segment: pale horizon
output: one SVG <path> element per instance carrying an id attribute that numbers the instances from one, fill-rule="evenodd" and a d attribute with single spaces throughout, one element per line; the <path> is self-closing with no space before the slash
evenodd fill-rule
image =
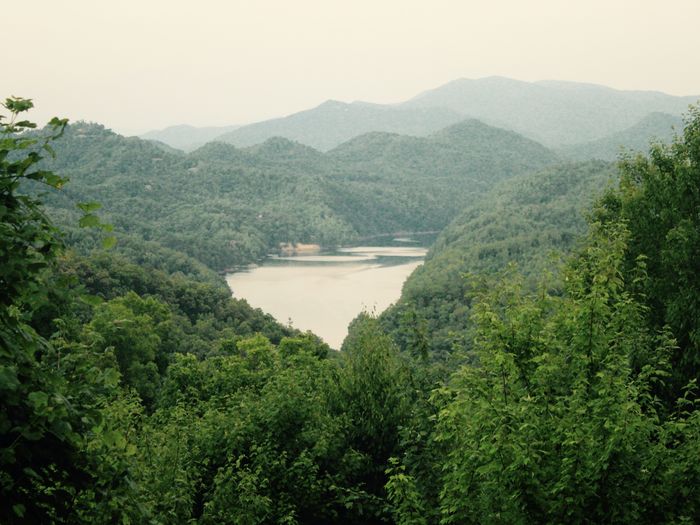
<path id="1" fill-rule="evenodd" d="M 331 99 L 349 102 L 397 103 L 459 78 L 505 77 L 528 82 L 551 80 L 597 84 L 620 90 L 657 91 L 679 96 L 700 96 L 700 69 L 696 68 L 700 37 L 695 25 L 700 16 L 700 2 L 688 0 L 654 1 L 594 1 L 565 3 L 556 0 L 436 2 L 359 1 L 344 9 L 335 2 L 315 0 L 242 2 L 205 1 L 197 4 L 156 0 L 144 4 L 128 0 L 116 6 L 82 0 L 59 2 L 40 1 L 22 6 L 22 16 L 5 29 L 6 41 L 18 44 L 2 49 L 4 73 L 0 79 L 0 98 L 12 95 L 33 98 L 36 108 L 30 117 L 42 124 L 53 115 L 99 123 L 127 136 L 174 125 L 213 126 L 242 125 L 307 110 Z"/>

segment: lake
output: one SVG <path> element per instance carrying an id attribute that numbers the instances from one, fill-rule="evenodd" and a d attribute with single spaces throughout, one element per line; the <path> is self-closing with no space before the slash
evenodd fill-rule
<path id="1" fill-rule="evenodd" d="M 288 256 L 269 256 L 261 266 L 227 275 L 226 279 L 234 297 L 246 299 L 251 305 L 271 314 L 279 321 L 305 331 L 310 330 L 319 336 L 333 348 L 339 349 L 347 333 L 348 324 L 362 311 L 380 313 L 399 298 L 403 283 L 413 270 L 421 264 L 427 250 L 410 239 L 396 239 L 392 246 L 364 246 L 340 249 L 331 253 Z"/>

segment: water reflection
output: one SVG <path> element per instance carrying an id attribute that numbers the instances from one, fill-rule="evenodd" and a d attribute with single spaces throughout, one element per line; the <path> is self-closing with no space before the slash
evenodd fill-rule
<path id="1" fill-rule="evenodd" d="M 341 249 L 335 252 L 318 254 L 270 257 L 262 266 L 228 275 L 227 281 L 235 297 L 244 298 L 253 306 L 258 307 L 271 314 L 284 323 L 291 321 L 294 327 L 304 330 L 310 330 L 320 336 L 334 348 L 339 348 L 346 334 L 349 322 L 363 310 L 379 313 L 399 298 L 403 282 L 422 261 L 426 253 L 424 247 L 403 245 L 399 246 L 366 246 Z"/>

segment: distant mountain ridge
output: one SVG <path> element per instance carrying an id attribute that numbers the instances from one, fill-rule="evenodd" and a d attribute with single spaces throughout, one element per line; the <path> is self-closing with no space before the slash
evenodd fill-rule
<path id="1" fill-rule="evenodd" d="M 459 79 L 432 90 L 427 91 L 404 103 L 401 107 L 444 107 L 481 120 L 488 124 L 512 130 L 539 141 L 550 147 L 567 145 L 595 140 L 630 127 L 650 113 L 660 112 L 678 116 L 686 112 L 689 105 L 698 101 L 698 96 L 678 97 L 652 91 L 623 91 L 599 85 L 557 81 L 526 82 L 500 77 L 488 77 L 480 79 Z"/>
<path id="2" fill-rule="evenodd" d="M 664 113 L 656 112 L 648 115 L 634 125 L 624 130 L 593 141 L 562 147 L 557 151 L 564 157 L 576 160 L 598 159 L 603 160 L 616 160 L 623 151 L 630 152 L 647 152 L 650 141 L 670 143 L 675 133 L 681 133 L 684 127 L 682 118 Z"/>
<path id="3" fill-rule="evenodd" d="M 699 96 L 678 97 L 655 91 L 625 91 L 594 84 L 559 81 L 526 82 L 502 77 L 488 77 L 477 79 L 458 79 L 420 94 L 402 103 L 384 105 L 358 101 L 350 103 L 329 100 L 316 107 L 286 116 L 254 123 L 233 129 L 178 126 L 144 134 L 142 138 L 158 140 L 171 146 L 188 151 L 213 139 L 242 147 L 255 145 L 275 136 L 283 137 L 323 151 L 328 151 L 353 138 L 369 132 L 383 132 L 414 136 L 424 136 L 468 118 L 476 118 L 489 125 L 513 131 L 551 147 L 557 148 L 598 140 L 627 129 L 652 113 L 664 113 L 678 117 L 687 111 L 688 105 L 698 102 Z"/>
<path id="4" fill-rule="evenodd" d="M 514 132 L 487 125 L 477 119 L 468 119 L 442 129 L 426 137 L 415 137 L 390 133 L 374 132 L 359 136 L 328 152 L 328 157 L 369 170 L 373 173 L 381 173 L 384 166 L 399 167 L 404 174 L 413 173 L 416 178 L 425 173 L 433 173 L 436 161 L 441 166 L 440 177 L 449 177 L 464 173 L 467 167 L 494 171 L 501 178 L 507 178 L 519 166 L 524 166 L 532 159 L 548 158 L 551 163 L 557 159 L 547 148 Z M 500 151 L 499 155 L 490 155 L 491 151 Z"/>
<path id="5" fill-rule="evenodd" d="M 211 127 L 198 127 L 184 124 L 167 127 L 163 129 L 150 131 L 141 135 L 142 139 L 158 141 L 171 147 L 188 152 L 197 148 L 223 134 L 231 131 L 239 127 L 234 125 L 229 126 Z"/>
<path id="6" fill-rule="evenodd" d="M 327 151 L 348 140 L 365 133 L 376 131 L 400 133 L 405 135 L 424 136 L 464 119 L 464 115 L 445 108 L 404 108 L 359 102 L 349 104 L 333 100 L 329 100 L 312 109 L 293 114 L 285 117 L 247 125 L 217 137 L 217 140 L 230 143 L 240 147 L 255 145 L 275 136 L 280 136 L 305 144 L 321 151 Z"/>

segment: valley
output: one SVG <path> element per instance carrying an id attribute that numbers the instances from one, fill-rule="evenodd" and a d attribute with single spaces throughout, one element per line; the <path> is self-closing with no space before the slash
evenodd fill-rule
<path id="1" fill-rule="evenodd" d="M 46 166 L 76 182 L 62 193 L 49 195 L 46 204 L 68 219 L 61 224 L 70 227 L 78 216 L 74 205 L 80 201 L 103 201 L 103 215 L 120 231 L 183 252 L 218 271 L 258 261 L 281 243 L 310 243 L 330 247 L 351 243 L 364 237 L 402 231 L 429 231 L 442 229 L 464 205 L 475 200 L 497 182 L 558 162 L 557 156 L 543 146 L 516 134 L 469 120 L 422 138 L 385 133 L 370 133 L 355 138 L 325 154 L 287 139 L 273 138 L 260 145 L 242 149 L 220 142 L 209 143 L 188 155 L 167 152 L 147 141 L 119 136 L 98 125 L 79 123 L 70 126 L 57 146 L 57 159 Z"/>

